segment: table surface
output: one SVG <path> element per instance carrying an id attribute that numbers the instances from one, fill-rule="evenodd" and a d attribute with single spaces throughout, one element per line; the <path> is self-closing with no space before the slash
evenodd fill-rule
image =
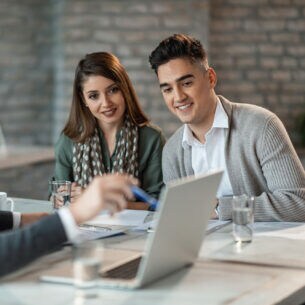
<path id="1" fill-rule="evenodd" d="M 74 286 L 44 283 L 38 281 L 39 276 L 46 270 L 57 264 L 59 260 L 70 256 L 70 248 L 66 247 L 62 251 L 42 258 L 31 265 L 3 280 L 0 286 L 0 294 L 1 304 L 18 304 L 22 305 L 37 304 L 48 304 L 56 305 L 63 304 L 100 304 L 123 305 L 188 304 L 232 304 L 236 305 L 299 304 L 305 303 L 305 270 L 304 241 L 271 236 L 254 236 L 252 243 L 238 247 L 232 242 L 231 224 L 206 236 L 198 258 L 193 267 L 180 270 L 142 289 L 132 291 L 108 289 L 98 289 L 98 298 L 82 299 L 76 295 Z M 104 240 L 105 246 L 115 260 L 127 253 L 142 252 L 145 244 L 146 232 L 134 232 L 129 234 Z M 30 211 L 34 208 L 38 211 L 49 210 L 51 205 L 47 202 L 15 199 L 17 210 Z M 259 225 L 261 231 L 267 231 L 271 228 L 279 228 L 285 224 L 272 223 Z M 290 224 L 297 229 L 304 229 L 298 224 Z M 60 264 L 70 264 L 68 260 Z"/>

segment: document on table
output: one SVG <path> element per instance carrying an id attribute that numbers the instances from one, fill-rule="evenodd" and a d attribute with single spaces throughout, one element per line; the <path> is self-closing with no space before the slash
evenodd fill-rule
<path id="1" fill-rule="evenodd" d="M 103 228 L 80 226 L 80 236 L 79 238 L 83 240 L 92 240 L 110 237 L 110 236 L 114 236 L 122 234 L 126 231 L 122 229 L 108 229 L 108 230 Z"/>
<path id="2" fill-rule="evenodd" d="M 113 215 L 104 212 L 99 215 L 93 219 L 83 224 L 81 228 L 84 232 L 84 234 L 95 236 L 98 238 L 108 237 L 117 233 L 132 229 L 133 230 L 143 230 L 154 229 L 156 225 L 156 219 L 157 213 L 148 211 L 138 210 L 125 210 L 120 212 Z M 209 220 L 207 231 L 208 234 L 213 232 L 217 230 L 230 223 L 230 221 Z"/>
<path id="3" fill-rule="evenodd" d="M 111 215 L 108 213 L 104 212 L 99 215 L 93 219 L 85 223 L 85 225 L 91 225 L 91 226 L 112 228 L 113 226 L 117 226 L 126 228 L 135 227 L 142 225 L 146 220 L 146 219 L 151 212 L 142 210 L 130 210 L 126 209 L 113 215 Z"/>
<path id="4" fill-rule="evenodd" d="M 152 219 L 152 212 L 140 210 L 125 210 L 118 213 L 111 215 L 107 212 L 103 212 L 93 219 L 85 223 L 80 226 L 81 234 L 81 238 L 88 239 L 95 239 L 104 238 L 124 233 L 127 230 L 134 229 L 139 227 L 140 228 L 147 223 Z"/>

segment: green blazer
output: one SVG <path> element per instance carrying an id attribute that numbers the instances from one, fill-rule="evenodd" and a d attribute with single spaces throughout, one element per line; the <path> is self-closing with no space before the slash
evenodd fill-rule
<path id="1" fill-rule="evenodd" d="M 163 185 L 162 166 L 162 150 L 165 143 L 165 139 L 160 129 L 151 125 L 139 128 L 139 141 L 138 145 L 139 179 L 142 187 L 147 193 L 156 198 L 158 198 Z M 73 172 L 73 164 L 72 160 L 73 156 L 72 151 L 73 145 L 73 141 L 62 133 L 55 146 L 55 171 L 54 175 L 55 179 L 74 181 Z M 108 172 L 111 172 L 113 165 L 113 160 L 117 149 L 114 150 L 114 154 L 110 157 L 107 145 L 101 130 L 99 130 L 99 134 L 101 145 L 102 156 L 104 165 Z"/>

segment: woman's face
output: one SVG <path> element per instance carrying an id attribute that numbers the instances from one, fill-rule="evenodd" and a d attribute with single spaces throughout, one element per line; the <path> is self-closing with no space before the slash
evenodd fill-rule
<path id="1" fill-rule="evenodd" d="M 103 131 L 109 130 L 109 128 L 119 128 L 123 122 L 126 105 L 123 95 L 120 89 L 116 83 L 112 80 L 101 76 L 89 76 L 83 84 L 83 94 L 85 103 L 88 108 L 93 115 L 97 120 L 99 125 Z"/>

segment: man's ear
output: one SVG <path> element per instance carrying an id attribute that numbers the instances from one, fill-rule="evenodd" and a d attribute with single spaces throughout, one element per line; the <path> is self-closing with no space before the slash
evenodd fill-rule
<path id="1" fill-rule="evenodd" d="M 217 83 L 217 76 L 215 70 L 213 68 L 209 67 L 207 73 L 208 71 L 209 82 L 212 90 L 213 89 L 214 89 Z"/>

